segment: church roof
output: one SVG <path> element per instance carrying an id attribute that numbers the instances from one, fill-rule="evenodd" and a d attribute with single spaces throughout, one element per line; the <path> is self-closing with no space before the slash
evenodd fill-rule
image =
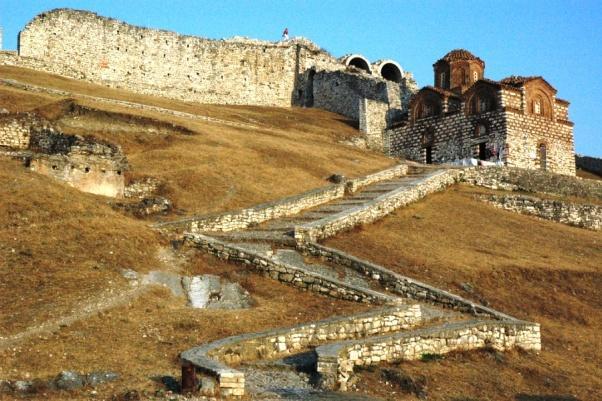
<path id="1" fill-rule="evenodd" d="M 436 62 L 437 63 L 444 61 L 444 62 L 463 61 L 474 60 L 484 64 L 483 60 L 473 54 L 469 51 L 464 49 L 455 49 L 449 52 Z"/>
<path id="2" fill-rule="evenodd" d="M 516 87 L 520 87 L 524 85 L 526 83 L 533 80 L 540 79 L 544 79 L 540 76 L 514 76 L 514 75 L 501 79 L 500 83 Z"/>

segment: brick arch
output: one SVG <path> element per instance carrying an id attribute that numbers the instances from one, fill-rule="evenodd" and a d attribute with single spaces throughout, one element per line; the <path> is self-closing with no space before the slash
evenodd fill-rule
<path id="1" fill-rule="evenodd" d="M 470 115 L 484 113 L 489 111 L 493 111 L 498 109 L 497 93 L 495 89 L 491 87 L 485 86 L 473 92 L 468 98 L 466 102 L 466 113 Z"/>
<path id="2" fill-rule="evenodd" d="M 413 120 L 415 120 L 432 116 L 437 116 L 441 114 L 442 110 L 442 105 L 441 98 L 437 95 L 430 92 L 420 94 L 413 103 L 412 108 L 412 116 Z"/>
<path id="3" fill-rule="evenodd" d="M 538 115 L 548 119 L 553 119 L 553 113 L 552 98 L 548 91 L 538 87 L 528 91 L 527 98 L 527 113 L 534 115 Z"/>
<path id="4" fill-rule="evenodd" d="M 353 54 L 346 57 L 345 56 L 344 63 L 347 66 L 352 66 L 357 68 L 363 70 L 369 74 L 373 73 L 372 72 L 368 59 L 363 56 L 359 54 Z"/>

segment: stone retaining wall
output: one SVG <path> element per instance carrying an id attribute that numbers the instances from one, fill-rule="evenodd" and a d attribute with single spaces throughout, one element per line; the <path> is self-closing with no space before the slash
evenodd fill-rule
<path id="1" fill-rule="evenodd" d="M 518 321 L 509 322 L 489 321 L 474 321 L 454 323 L 413 331 L 406 333 L 402 332 L 378 338 L 370 338 L 365 340 L 351 341 L 318 347 L 316 351 L 318 357 L 317 370 L 321 377 L 321 382 L 324 387 L 343 391 L 347 390 L 347 383 L 355 366 L 367 366 L 383 362 L 397 362 L 403 360 L 414 360 L 419 359 L 425 354 L 443 354 L 455 351 L 462 351 L 488 347 L 501 351 L 508 350 L 516 347 L 521 349 L 537 351 L 541 350 L 540 328 L 538 324 Z"/>
<path id="2" fill-rule="evenodd" d="M 361 338 L 395 332 L 413 327 L 422 321 L 420 305 L 401 306 L 375 309 L 368 312 L 342 317 L 334 317 L 320 321 L 302 324 L 292 327 L 230 337 L 209 343 L 184 352 L 180 355 L 182 363 L 194 365 L 199 371 L 218 378 L 221 396 L 244 396 L 244 374 L 226 365 L 261 359 L 276 358 L 294 354 L 326 342 Z"/>
<path id="3" fill-rule="evenodd" d="M 261 223 L 270 220 L 295 215 L 302 211 L 331 201 L 343 197 L 347 193 L 356 191 L 366 185 L 404 175 L 407 171 L 407 165 L 398 165 L 370 175 L 347 181 L 340 184 L 331 185 L 274 201 L 261 204 L 248 208 L 225 213 L 219 213 L 157 224 L 156 227 L 182 229 L 193 233 L 206 232 L 225 232 L 245 229 L 252 225 Z"/>
<path id="4" fill-rule="evenodd" d="M 261 272 L 265 276 L 296 287 L 305 290 L 316 292 L 320 294 L 349 301 L 379 304 L 399 302 L 398 298 L 375 291 L 350 284 L 276 260 L 268 256 L 253 252 L 233 244 L 200 234 L 185 234 L 185 240 L 190 242 L 196 247 L 225 260 L 246 265 L 250 268 Z"/>
<path id="5" fill-rule="evenodd" d="M 367 203 L 324 218 L 301 225 L 295 227 L 294 237 L 297 242 L 311 242 L 330 237 L 339 232 L 361 224 L 371 223 L 387 215 L 396 209 L 416 201 L 431 193 L 441 190 L 456 182 L 462 174 L 461 170 L 447 170 L 434 172 L 412 187 L 403 187 L 380 196 Z"/>
<path id="6" fill-rule="evenodd" d="M 536 216 L 544 219 L 578 227 L 596 230 L 602 229 L 602 206 L 587 204 L 577 204 L 565 202 L 558 200 L 541 199 L 535 197 L 520 195 L 507 195 L 499 196 L 494 195 L 482 198 L 487 202 L 499 208 L 523 214 Z"/>
<path id="7" fill-rule="evenodd" d="M 462 180 L 470 184 L 494 189 L 511 190 L 517 190 L 529 192 L 538 192 L 555 194 L 559 195 L 596 198 L 602 199 L 602 181 L 592 180 L 556 174 L 544 171 L 505 167 L 501 168 L 495 167 L 487 167 L 485 168 L 473 168 L 465 169 Z"/>
<path id="8" fill-rule="evenodd" d="M 300 244 L 300 250 L 313 256 L 323 258 L 332 263 L 353 269 L 373 280 L 378 281 L 381 286 L 396 294 L 406 297 L 435 304 L 441 307 L 449 308 L 479 316 L 485 316 L 497 319 L 513 319 L 512 317 L 501 313 L 497 311 L 475 303 L 461 297 L 411 278 L 398 274 L 386 268 L 350 255 L 342 251 L 324 246 L 314 242 Z"/>
<path id="9" fill-rule="evenodd" d="M 408 166 L 404 164 L 399 164 L 399 165 L 362 177 L 355 179 L 350 180 L 346 182 L 347 193 L 353 193 L 366 186 L 375 183 L 388 180 L 406 175 L 408 170 Z"/>

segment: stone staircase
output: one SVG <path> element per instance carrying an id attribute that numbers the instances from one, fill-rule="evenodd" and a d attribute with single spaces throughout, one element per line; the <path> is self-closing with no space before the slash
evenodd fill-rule
<path id="1" fill-rule="evenodd" d="M 243 230 L 226 232 L 207 232 L 208 235 L 214 236 L 225 240 L 239 242 L 266 242 L 292 246 L 295 245 L 294 233 L 297 226 L 318 221 L 357 208 L 365 207 L 380 197 L 404 189 L 412 189 L 426 178 L 444 170 L 413 166 L 409 168 L 406 176 L 398 177 L 370 184 L 353 193 L 348 194 L 343 197 L 306 210 L 293 216 L 275 219 Z"/>
<path id="2" fill-rule="evenodd" d="M 233 263 L 240 263 L 266 276 L 301 289 L 336 298 L 372 304 L 376 307 L 363 314 L 329 319 L 291 327 L 227 338 L 193 348 L 182 353 L 182 386 L 186 391 L 197 387 L 196 372 L 211 375 L 221 396 L 249 395 L 254 399 L 345 399 L 332 390 L 346 391 L 355 366 L 418 359 L 425 353 L 445 353 L 457 350 L 469 350 L 491 346 L 502 351 L 516 347 L 536 351 L 541 347 L 539 325 L 517 319 L 429 285 L 391 271 L 386 268 L 319 244 L 316 240 L 334 235 L 344 229 L 375 221 L 397 209 L 457 182 L 463 172 L 411 165 L 406 175 L 394 174 L 355 187 L 346 185 L 345 193 L 300 211 L 228 231 L 209 231 L 195 230 L 185 235 L 186 243 Z M 218 227 L 231 224 L 212 217 Z"/>

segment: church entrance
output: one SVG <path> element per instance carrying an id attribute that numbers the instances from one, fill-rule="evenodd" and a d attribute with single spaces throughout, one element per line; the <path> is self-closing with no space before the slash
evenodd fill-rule
<path id="1" fill-rule="evenodd" d="M 488 158 L 488 153 L 487 149 L 486 144 L 485 142 L 479 144 L 479 149 L 478 156 L 479 160 L 487 160 Z"/>
<path id="2" fill-rule="evenodd" d="M 432 146 L 426 146 L 425 149 L 425 163 L 428 164 L 432 164 Z"/>

